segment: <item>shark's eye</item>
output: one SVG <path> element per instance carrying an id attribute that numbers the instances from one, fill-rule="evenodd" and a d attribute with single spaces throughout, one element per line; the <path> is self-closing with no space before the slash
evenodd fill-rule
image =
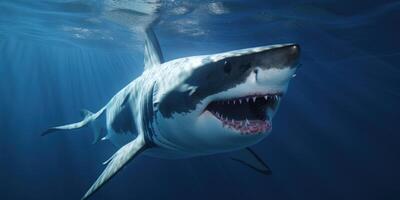
<path id="1" fill-rule="evenodd" d="M 231 63 L 229 61 L 225 61 L 224 64 L 224 72 L 229 74 L 231 72 L 232 68 Z"/>

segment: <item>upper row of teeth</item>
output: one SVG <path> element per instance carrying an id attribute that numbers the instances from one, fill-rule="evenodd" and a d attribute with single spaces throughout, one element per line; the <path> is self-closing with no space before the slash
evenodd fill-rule
<path id="1" fill-rule="evenodd" d="M 230 104 L 232 103 L 233 104 L 241 104 L 245 102 L 249 103 L 250 102 L 255 102 L 257 98 L 257 96 L 253 96 L 255 97 L 248 97 L 240 99 L 228 100 L 218 102 L 223 104 L 225 103 Z M 267 100 L 273 98 L 274 100 L 278 100 L 280 99 L 279 95 L 267 95 L 263 97 L 265 98 L 263 99 Z"/>

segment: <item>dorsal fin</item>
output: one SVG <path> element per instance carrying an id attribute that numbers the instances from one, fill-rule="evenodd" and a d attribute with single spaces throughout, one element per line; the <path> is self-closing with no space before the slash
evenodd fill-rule
<path id="1" fill-rule="evenodd" d="M 126 0 L 122 1 L 110 0 L 105 0 L 103 14 L 107 19 L 119 24 L 127 27 L 133 32 L 142 34 L 142 30 L 145 35 L 144 62 L 145 69 L 148 69 L 159 64 L 163 63 L 163 58 L 158 40 L 154 33 L 152 28 L 159 20 L 159 12 L 161 8 L 162 4 L 162 0 Z"/>
<path id="2" fill-rule="evenodd" d="M 144 57 L 144 66 L 145 70 L 149 69 L 155 66 L 157 66 L 163 63 L 164 62 L 163 57 L 159 43 L 157 38 L 151 26 L 145 29 L 145 38 Z"/>

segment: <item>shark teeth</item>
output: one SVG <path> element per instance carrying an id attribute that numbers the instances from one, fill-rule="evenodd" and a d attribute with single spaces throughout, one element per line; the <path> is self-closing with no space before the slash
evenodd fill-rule
<path id="1" fill-rule="evenodd" d="M 230 99 L 226 100 L 218 100 L 217 102 L 220 104 L 229 104 L 238 105 L 246 103 L 255 103 L 257 100 L 257 98 L 263 98 L 268 101 L 268 100 L 272 99 L 275 101 L 279 101 L 282 95 L 281 93 L 277 93 L 275 94 L 257 95 L 247 96 L 239 98 Z"/>
<path id="2" fill-rule="evenodd" d="M 275 112 L 282 95 L 281 93 L 271 93 L 273 94 L 255 95 L 250 95 L 242 97 L 213 101 L 207 105 L 206 110 L 212 113 L 215 117 L 221 121 L 223 127 L 227 128 L 232 129 L 241 134 L 249 135 L 256 134 L 266 132 L 271 129 L 271 122 L 274 111 Z"/>
<path id="3" fill-rule="evenodd" d="M 238 120 L 230 119 L 226 118 L 221 115 L 218 115 L 217 118 L 222 122 L 222 126 L 226 128 L 232 129 L 241 134 L 242 135 L 255 135 L 264 133 L 270 131 L 272 127 L 271 121 L 267 120 L 247 120 L 249 119 L 243 120 Z"/>

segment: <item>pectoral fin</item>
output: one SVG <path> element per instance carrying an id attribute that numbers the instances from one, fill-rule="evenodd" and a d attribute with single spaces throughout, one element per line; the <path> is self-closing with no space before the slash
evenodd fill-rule
<path id="1" fill-rule="evenodd" d="M 261 173 L 266 175 L 270 175 L 271 174 L 271 170 L 270 169 L 267 165 L 253 150 L 249 148 L 246 148 L 239 151 L 235 152 L 231 154 L 231 159 L 235 161 L 239 162 Z"/>
<path id="2" fill-rule="evenodd" d="M 106 168 L 86 193 L 82 199 L 86 199 L 92 195 L 95 192 L 102 186 L 118 172 L 130 161 L 137 155 L 141 152 L 146 149 L 145 139 L 144 141 L 143 135 L 138 135 L 136 139 L 127 144 L 119 149 L 108 161 L 106 161 L 107 166 Z"/>

